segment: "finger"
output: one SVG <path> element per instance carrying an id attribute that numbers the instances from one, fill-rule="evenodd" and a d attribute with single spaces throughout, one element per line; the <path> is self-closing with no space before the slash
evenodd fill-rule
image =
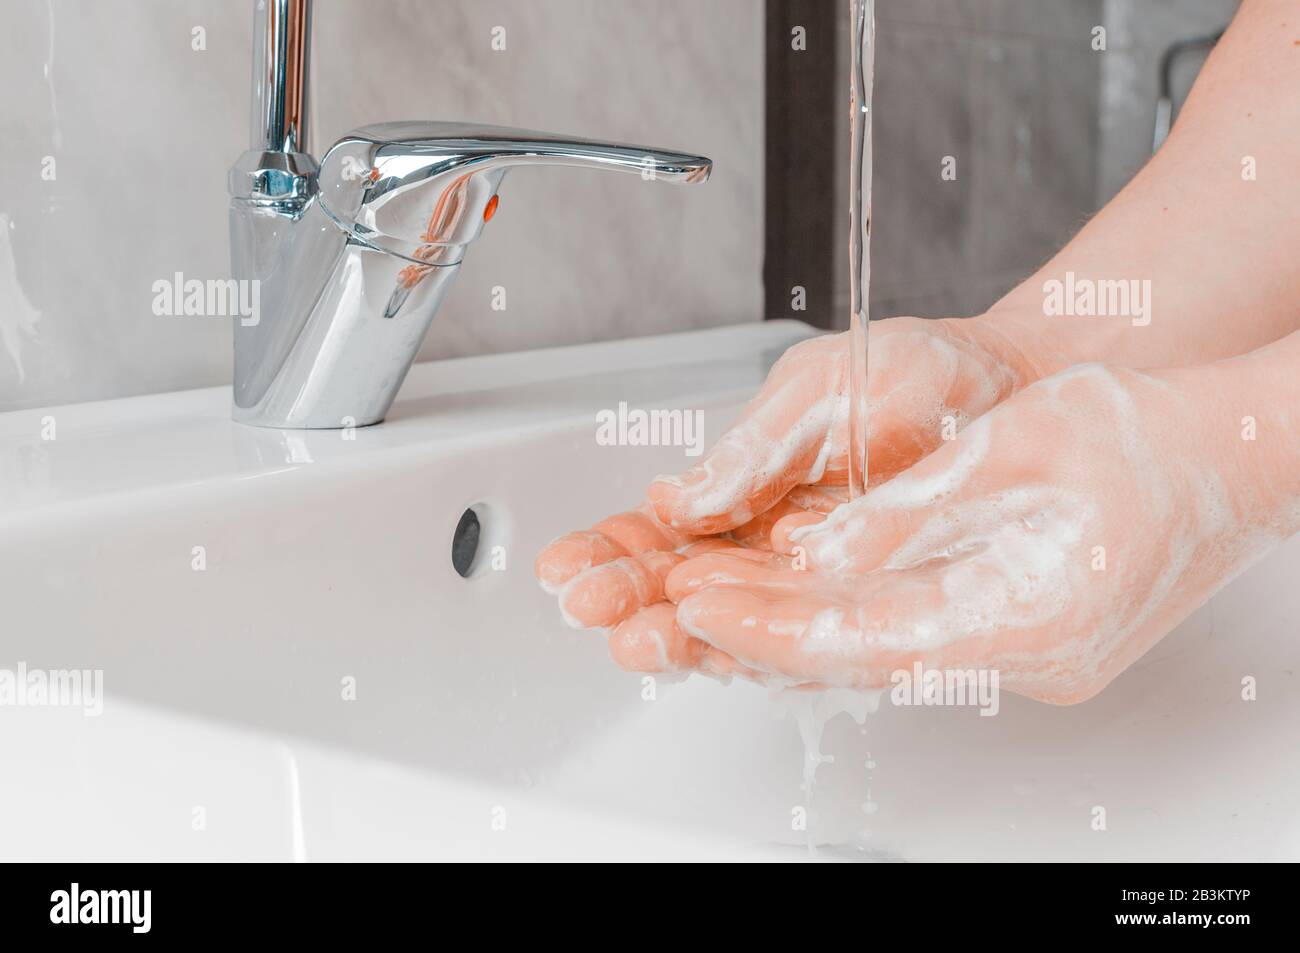
<path id="1" fill-rule="evenodd" d="M 722 553 L 741 559 L 763 562 L 771 558 L 772 554 L 769 550 L 755 549 L 739 545 L 735 541 L 725 538 L 711 537 L 682 548 L 678 553 L 685 559 L 690 559 L 709 554 Z"/>
<path id="2" fill-rule="evenodd" d="M 637 611 L 618 625 L 609 638 L 609 651 L 615 663 L 625 670 L 644 672 L 678 672 L 696 669 L 710 649 L 706 644 L 688 635 L 677 626 L 674 606 L 666 602 L 658 602 Z"/>
<path id="3" fill-rule="evenodd" d="M 803 508 L 793 503 L 788 496 L 763 513 L 733 530 L 730 535 L 737 542 L 748 549 L 771 550 L 772 529 L 777 522 L 789 516 L 806 512 Z"/>
<path id="4" fill-rule="evenodd" d="M 661 602 L 641 609 L 619 625 L 610 636 L 609 649 L 614 662 L 625 670 L 655 673 L 671 673 L 695 670 L 726 681 L 735 676 L 758 682 L 766 681 L 766 675 L 739 663 L 733 656 L 688 635 L 677 625 L 675 606 Z"/>
<path id="5" fill-rule="evenodd" d="M 804 559 L 804 568 L 837 573 L 851 572 L 864 573 L 879 569 L 927 516 L 927 511 L 876 506 L 868 495 L 850 504 L 846 504 L 827 517 L 801 521 L 790 519 L 774 527 L 774 548 L 779 552 Z"/>
<path id="6" fill-rule="evenodd" d="M 677 623 L 685 633 L 727 653 L 743 665 L 765 675 L 777 675 L 801 681 L 815 680 L 826 673 L 804 649 L 806 634 L 817 614 L 825 609 L 825 603 L 804 595 L 770 593 L 760 588 L 739 586 L 719 586 L 700 590 L 684 598 L 677 606 Z M 854 671 L 856 658 L 846 659 L 841 677 Z"/>
<path id="7" fill-rule="evenodd" d="M 760 586 L 795 592 L 805 585 L 804 574 L 792 569 L 790 559 L 770 553 L 739 553 L 717 552 L 686 560 L 673 568 L 666 577 L 664 588 L 669 601 L 676 602 L 702 589 L 717 586 Z"/>
<path id="8" fill-rule="evenodd" d="M 561 613 L 567 623 L 576 628 L 602 628 L 616 625 L 640 609 L 664 599 L 664 579 L 673 566 L 685 558 L 672 552 L 651 552 L 635 556 L 622 557 L 593 567 L 575 577 L 559 591 L 559 604 Z"/>
<path id="9" fill-rule="evenodd" d="M 702 673 L 727 681 L 734 677 L 738 677 L 761 684 L 767 682 L 768 678 L 766 674 L 742 664 L 733 656 L 722 650 L 697 640 L 693 640 L 703 648 L 702 657 L 697 666 Z"/>
<path id="10" fill-rule="evenodd" d="M 675 531 L 659 522 L 655 517 L 652 507 L 646 502 L 636 509 L 609 517 L 592 527 L 593 531 L 601 532 L 617 541 L 633 554 L 656 550 L 673 550 L 692 541 L 695 537 Z"/>
<path id="11" fill-rule="evenodd" d="M 721 586 L 703 589 L 684 598 L 678 606 L 678 624 L 683 632 L 731 655 L 743 665 L 760 672 L 789 679 L 799 683 L 816 682 L 828 685 L 861 688 L 881 687 L 888 684 L 890 672 L 910 664 L 918 653 L 890 648 L 890 641 L 880 638 L 875 627 L 865 624 L 874 608 L 858 609 L 850 603 L 815 592 L 781 592 L 761 587 Z"/>
<path id="12" fill-rule="evenodd" d="M 679 549 L 680 554 L 688 558 L 708 553 L 721 551 L 734 552 L 743 549 L 738 543 L 724 537 L 706 537 Z"/>
<path id="13" fill-rule="evenodd" d="M 721 437 L 705 459 L 679 477 L 660 477 L 651 486 L 648 496 L 660 521 L 676 529 L 703 535 L 729 531 L 762 513 L 783 498 L 796 485 L 815 482 L 824 476 L 832 451 L 837 422 L 848 412 L 843 380 L 845 356 L 842 338 L 838 336 L 811 340 L 790 350 L 775 366 L 759 395 L 748 405 L 740 420 Z"/>
<path id="14" fill-rule="evenodd" d="M 771 544 L 773 551 L 788 555 L 794 555 L 798 546 L 789 538 L 792 531 L 823 522 L 825 518 L 823 514 L 804 511 L 800 513 L 791 514 L 781 519 L 773 526 L 771 534 Z"/>
<path id="15" fill-rule="evenodd" d="M 776 522 L 772 528 L 769 542 L 773 551 L 788 555 L 796 554 L 796 547 L 788 537 L 792 530 L 805 526 L 815 525 L 836 508 L 848 501 L 847 488 L 809 487 L 799 487 L 791 492 L 789 499 L 799 502 L 800 509 L 791 511 Z"/>
<path id="16" fill-rule="evenodd" d="M 535 573 L 544 590 L 553 593 L 580 573 L 595 566 L 621 557 L 659 550 L 671 551 L 690 542 L 693 538 L 664 527 L 656 519 L 647 503 L 636 509 L 606 518 L 588 530 L 570 533 L 560 537 L 544 548 L 535 561 Z"/>
<path id="17" fill-rule="evenodd" d="M 833 511 L 825 520 L 814 524 L 782 527 L 785 548 L 801 547 L 806 555 L 809 568 L 838 573 L 867 573 L 882 567 L 903 568 L 892 563 L 899 550 L 939 512 L 987 489 L 983 464 L 989 449 L 991 421 L 997 413 L 973 421 L 959 437 L 897 476 Z M 934 553 L 943 547 L 933 546 Z"/>
<path id="18" fill-rule="evenodd" d="M 887 480 L 943 445 L 950 429 L 960 431 L 965 424 L 997 406 L 1024 383 L 1023 375 L 1004 361 L 1006 342 L 999 336 L 990 340 L 988 326 L 978 321 L 930 321 L 912 318 L 895 318 L 881 323 L 878 331 L 874 329 L 868 360 L 870 403 L 868 445 L 869 481 L 872 486 Z"/>
<path id="19" fill-rule="evenodd" d="M 847 486 L 834 486 L 819 485 L 815 486 L 798 486 L 792 489 L 786 498 L 800 509 L 825 514 L 849 500 L 848 490 Z"/>
<path id="20" fill-rule="evenodd" d="M 567 534 L 556 539 L 541 551 L 535 562 L 534 571 L 543 589 L 551 593 L 559 592 L 560 588 L 581 573 L 601 564 L 630 555 L 629 551 L 618 542 L 603 533 L 587 530 Z"/>
<path id="21" fill-rule="evenodd" d="M 1018 659 L 1034 659 L 1050 648 L 1055 617 L 1080 581 L 1068 578 L 1068 569 L 1030 582 L 1009 578 L 1005 554 L 981 552 L 966 557 L 930 563 L 907 570 L 884 570 L 861 577 L 839 577 L 801 572 L 804 586 L 797 590 L 765 584 L 712 586 L 687 595 L 678 603 L 677 623 L 684 632 L 734 656 L 744 666 L 797 681 L 860 688 L 878 688 L 888 685 L 894 671 L 910 671 L 917 662 L 928 668 L 999 668 L 1008 651 Z"/>

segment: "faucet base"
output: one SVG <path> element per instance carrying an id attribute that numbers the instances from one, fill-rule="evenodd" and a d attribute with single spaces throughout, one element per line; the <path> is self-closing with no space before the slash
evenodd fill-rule
<path id="1" fill-rule="evenodd" d="M 260 313 L 253 319 L 234 318 L 234 420 L 255 426 L 302 429 L 335 429 L 367 426 L 380 422 L 387 413 L 460 266 L 420 264 L 361 243 L 339 228 L 315 199 L 298 218 L 238 202 L 231 204 L 232 246 L 245 252 L 234 264 L 235 277 L 259 281 Z"/>

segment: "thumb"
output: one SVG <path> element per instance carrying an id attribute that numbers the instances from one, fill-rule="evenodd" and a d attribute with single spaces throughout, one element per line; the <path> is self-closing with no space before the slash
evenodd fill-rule
<path id="1" fill-rule="evenodd" d="M 675 530 L 704 535 L 729 531 L 768 510 L 796 486 L 821 480 L 836 451 L 837 424 L 848 416 L 847 396 L 843 392 L 843 346 L 837 337 L 813 340 L 820 348 L 795 348 L 781 359 L 757 397 L 748 406 L 739 421 L 727 431 L 701 462 L 680 476 L 657 478 L 647 493 L 658 519 Z"/>

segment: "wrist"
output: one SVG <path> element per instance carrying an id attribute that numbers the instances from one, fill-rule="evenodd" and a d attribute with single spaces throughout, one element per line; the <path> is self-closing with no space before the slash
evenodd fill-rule
<path id="1" fill-rule="evenodd" d="M 1078 359 L 1044 324 L 1043 316 L 1018 305 L 1004 306 L 1000 304 L 985 312 L 968 318 L 942 319 L 941 323 L 950 334 L 973 343 L 989 354 L 1005 367 L 1017 383 L 1017 390 L 1076 364 L 1095 359 Z"/>
<path id="2" fill-rule="evenodd" d="M 1300 440 L 1296 433 L 1296 411 L 1300 406 L 1300 332 L 1246 355 L 1193 367 L 1172 369 L 1150 375 L 1165 385 L 1159 413 L 1167 414 L 1176 432 L 1169 434 L 1169 450 L 1207 466 L 1220 484 L 1231 489 L 1236 514 L 1258 530 L 1284 538 L 1300 530 Z"/>

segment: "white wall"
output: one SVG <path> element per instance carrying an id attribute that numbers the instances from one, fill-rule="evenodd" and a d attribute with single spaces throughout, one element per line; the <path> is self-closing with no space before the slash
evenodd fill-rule
<path id="1" fill-rule="evenodd" d="M 763 75 L 762 2 L 746 0 L 318 0 L 315 14 L 313 135 L 316 152 L 356 124 L 396 119 L 451 119 L 523 126 L 699 152 L 715 158 L 716 176 L 704 187 L 674 188 L 632 177 L 553 169 L 513 171 L 502 189 L 500 211 L 470 254 L 422 352 L 423 358 L 525 348 L 756 320 L 761 316 Z M 209 385 L 230 379 L 229 319 L 155 317 L 152 283 L 180 271 L 188 278 L 222 277 L 228 272 L 225 170 L 247 145 L 252 0 L 0 0 L 0 410 Z M 490 310 L 491 288 L 507 288 L 507 311 Z M 507 51 L 491 50 L 491 29 L 506 26 Z M 193 28 L 206 30 L 206 51 L 190 48 Z M 44 157 L 54 157 L 56 179 L 42 179 Z"/>

